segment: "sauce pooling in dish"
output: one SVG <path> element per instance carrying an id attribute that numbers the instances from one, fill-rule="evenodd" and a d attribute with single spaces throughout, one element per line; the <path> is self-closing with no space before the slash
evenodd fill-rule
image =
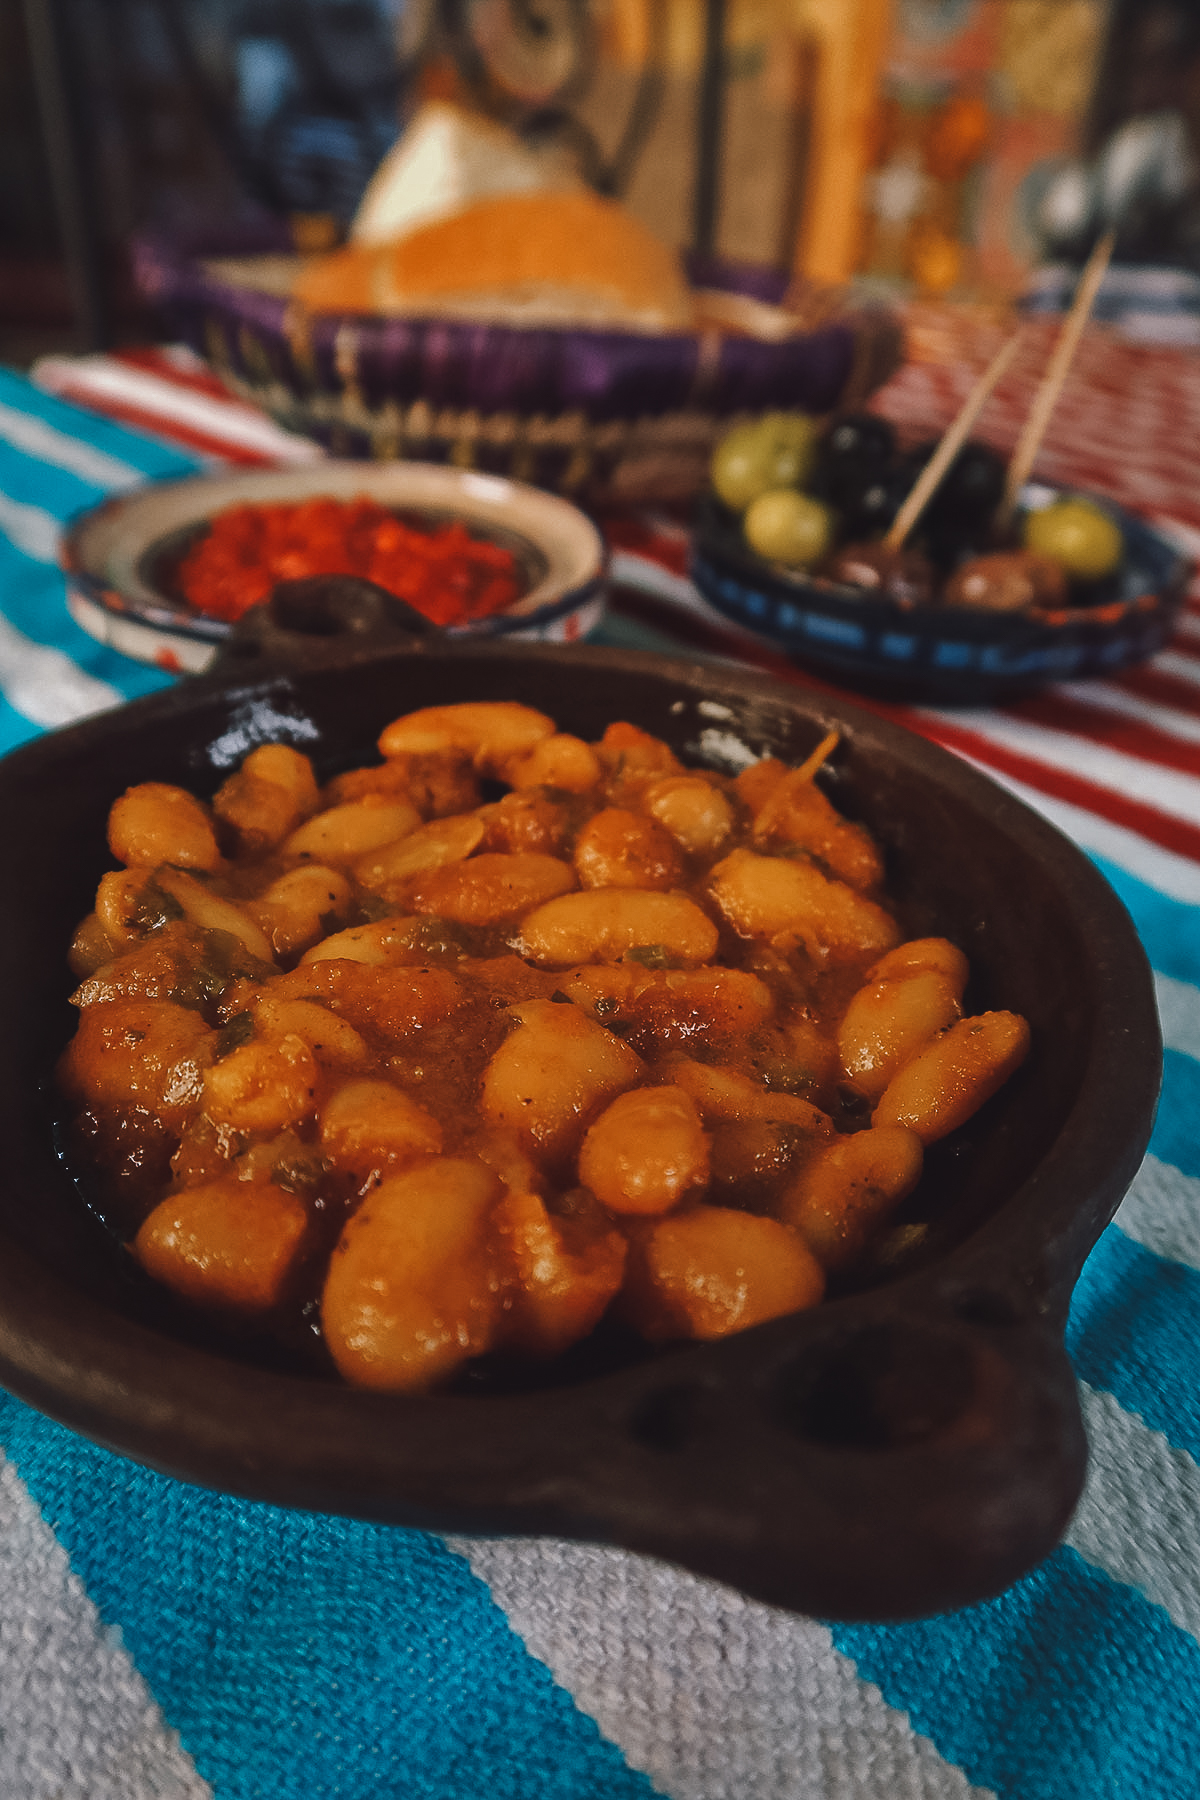
<path id="1" fill-rule="evenodd" d="M 838 813 L 813 780 L 835 737 L 796 770 L 768 758 L 733 778 L 682 766 L 666 744 L 623 722 L 588 744 L 522 704 L 490 702 L 428 708 L 394 720 L 379 739 L 383 762 L 318 785 L 308 758 L 282 743 L 256 749 L 208 802 L 155 781 L 130 788 L 111 808 L 108 839 L 116 861 L 71 946 L 80 1024 L 59 1065 L 75 1156 L 90 1168 L 99 1206 L 145 1270 L 193 1307 L 265 1322 L 310 1316 L 344 1379 L 377 1390 L 425 1391 L 486 1352 L 552 1359 L 612 1313 L 650 1342 L 715 1338 L 821 1301 L 827 1278 L 860 1260 L 921 1176 L 925 1146 L 957 1129 L 1022 1063 L 1030 1038 L 1024 1019 L 1005 1011 L 962 1017 L 967 960 L 944 938 L 904 941 L 883 889 L 883 860 L 868 831 Z"/>

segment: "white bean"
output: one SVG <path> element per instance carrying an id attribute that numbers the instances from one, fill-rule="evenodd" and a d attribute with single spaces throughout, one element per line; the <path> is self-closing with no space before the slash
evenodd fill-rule
<path id="1" fill-rule="evenodd" d="M 561 896 L 536 909 L 525 918 L 521 930 L 521 953 L 540 963 L 564 965 L 595 961 L 616 962 L 627 952 L 641 947 L 658 947 L 669 959 L 688 964 L 706 963 L 717 950 L 718 929 L 696 903 L 684 894 L 628 889 L 595 889 Z"/>

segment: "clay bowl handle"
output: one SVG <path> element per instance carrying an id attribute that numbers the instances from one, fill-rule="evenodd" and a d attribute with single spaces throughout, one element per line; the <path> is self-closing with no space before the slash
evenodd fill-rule
<path id="1" fill-rule="evenodd" d="M 320 668 L 352 646 L 383 650 L 443 637 L 441 630 L 417 610 L 375 583 L 354 575 L 316 575 L 279 583 L 266 602 L 251 609 L 239 619 L 211 668 L 216 675 L 249 673 L 257 663 L 286 668 Z"/>
<path id="2" fill-rule="evenodd" d="M 596 1535 L 730 1583 L 766 1602 L 820 1617 L 887 1620 L 945 1611 L 993 1597 L 1049 1553 L 1059 1543 L 1083 1486 L 1087 1449 L 1075 1385 L 1060 1337 L 1051 1323 L 983 1305 L 981 1318 L 939 1310 L 921 1318 L 883 1302 L 852 1319 L 789 1321 L 723 1344 L 720 1360 L 696 1356 L 649 1365 L 624 1406 L 611 1413 L 568 1480 L 565 1513 L 589 1518 Z"/>

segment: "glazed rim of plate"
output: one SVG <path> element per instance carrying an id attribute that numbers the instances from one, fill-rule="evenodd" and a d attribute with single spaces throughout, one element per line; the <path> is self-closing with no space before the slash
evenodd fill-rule
<path id="1" fill-rule="evenodd" d="M 157 549 L 236 505 L 296 503 L 319 497 L 348 502 L 363 496 L 398 510 L 427 513 L 446 523 L 455 519 L 521 551 L 538 572 L 529 590 L 505 614 L 526 619 L 593 586 L 604 572 L 606 551 L 599 529 L 577 507 L 556 495 L 500 477 L 420 463 L 376 465 L 359 461 L 332 461 L 298 469 L 243 470 L 151 485 L 107 502 L 78 522 L 66 535 L 63 554 L 66 566 L 100 599 L 114 592 L 125 609 L 167 622 L 209 629 L 214 638 L 226 636 L 228 624 L 207 617 L 164 593 L 150 578 Z"/>

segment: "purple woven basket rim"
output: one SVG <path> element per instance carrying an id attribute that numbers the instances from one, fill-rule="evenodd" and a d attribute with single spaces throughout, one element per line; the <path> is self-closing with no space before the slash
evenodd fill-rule
<path id="1" fill-rule="evenodd" d="M 235 310 L 249 295 L 255 302 L 256 324 L 273 316 L 282 335 L 291 302 L 285 298 L 229 283 L 207 272 L 202 265 L 207 258 L 294 253 L 294 247 L 285 228 L 266 222 L 247 227 L 172 233 L 162 229 L 144 231 L 134 239 L 138 275 L 145 285 L 149 261 L 174 280 L 174 297 L 221 302 Z M 768 266 L 713 257 L 701 259 L 689 255 L 684 262 L 695 285 L 719 290 L 767 304 L 779 304 L 788 288 L 786 275 Z M 693 344 L 698 334 L 690 331 L 666 332 L 629 332 L 582 326 L 537 326 L 538 331 L 606 344 L 614 340 Z M 850 306 L 799 336 L 806 338 L 854 328 L 855 319 L 880 309 L 861 304 Z M 348 311 L 310 316 L 363 330 L 382 329 L 393 321 L 382 315 Z M 403 315 L 407 323 L 478 330 L 479 321 L 452 321 L 436 313 Z M 779 344 L 765 340 L 743 339 L 770 359 L 778 354 Z M 522 338 L 530 328 L 489 323 L 488 329 Z"/>
<path id="2" fill-rule="evenodd" d="M 200 320 L 253 336 L 272 361 L 274 378 L 293 387 L 297 336 L 304 339 L 317 387 L 329 394 L 345 384 L 341 372 L 348 342 L 369 398 L 388 398 L 401 383 L 409 400 L 428 396 L 436 405 L 550 414 L 578 410 L 594 420 L 642 418 L 698 408 L 717 414 L 792 405 L 820 413 L 839 404 L 855 371 L 858 349 L 871 312 L 852 310 L 779 343 L 726 334 L 714 342 L 703 333 L 640 334 L 585 327 L 524 327 L 426 316 L 398 318 L 356 313 L 305 315 L 284 297 L 225 283 L 201 266 L 206 257 L 288 252 L 290 245 L 281 227 L 270 225 L 217 232 L 147 233 L 135 243 L 135 272 L 144 293 L 183 318 L 197 342 Z M 763 272 L 728 266 L 730 291 L 760 290 Z M 702 278 L 711 285 L 719 270 L 706 265 Z"/>

